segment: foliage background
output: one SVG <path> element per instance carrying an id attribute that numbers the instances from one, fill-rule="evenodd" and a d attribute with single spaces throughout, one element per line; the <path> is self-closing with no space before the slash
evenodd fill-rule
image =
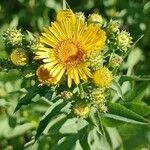
<path id="1" fill-rule="evenodd" d="M 121 24 L 122 24 L 121 28 L 129 31 L 135 41 L 144 35 L 138 42 L 134 48 L 125 62 L 121 69 L 122 73 L 130 75 L 149 75 L 150 73 L 150 31 L 150 25 L 149 21 L 150 15 L 150 1 L 146 0 L 78 0 L 68 0 L 69 6 L 75 11 L 84 11 L 86 16 L 93 12 L 98 12 L 104 17 L 109 20 L 111 19 L 118 19 Z M 30 140 L 35 131 L 34 130 L 40 117 L 44 112 L 48 105 L 39 102 L 32 106 L 28 106 L 28 108 L 23 108 L 20 113 L 12 114 L 19 98 L 26 92 L 22 90 L 15 93 L 25 84 L 21 78 L 21 74 L 16 71 L 17 70 L 13 70 L 7 73 L 1 72 L 0 75 L 0 149 L 10 150 L 12 149 L 16 150 L 23 149 L 23 145 Z M 52 21 L 54 20 L 56 14 L 62 7 L 62 1 L 60 0 L 0 0 L 0 58 L 5 60 L 8 56 L 5 52 L 5 48 L 2 39 L 2 33 L 10 26 L 17 26 L 22 29 L 23 32 L 27 30 L 34 33 L 41 31 L 43 27 L 48 25 Z M 125 150 L 144 150 L 150 148 L 150 129 L 142 126 L 133 125 L 129 124 L 125 124 L 124 126 L 118 127 L 118 129 L 123 141 Z M 137 94 L 140 90 L 144 90 L 143 91 L 142 101 L 149 105 L 150 105 L 150 87 L 142 88 L 140 83 L 138 82 L 134 85 L 137 89 Z M 48 137 L 39 141 L 39 149 L 46 149 L 50 139 Z M 21 124 L 17 125 L 19 121 Z"/>

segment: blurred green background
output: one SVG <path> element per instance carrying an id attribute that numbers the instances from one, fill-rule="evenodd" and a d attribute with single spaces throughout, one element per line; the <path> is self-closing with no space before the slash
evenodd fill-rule
<path id="1" fill-rule="evenodd" d="M 121 24 L 121 28 L 126 30 L 130 32 L 134 42 L 144 35 L 137 43 L 124 64 L 121 69 L 124 74 L 146 75 L 150 74 L 150 15 L 150 1 L 146 0 L 67 0 L 68 3 L 71 9 L 75 11 L 81 11 L 85 12 L 86 17 L 91 13 L 95 12 L 99 12 L 102 16 L 108 20 L 113 19 L 117 19 Z M 13 111 L 16 105 L 18 100 L 26 91 L 22 90 L 16 93 L 25 83 L 20 79 L 20 75 L 17 71 L 13 70 L 8 73 L 0 72 L 0 150 L 13 150 L 11 149 L 19 150 L 23 150 L 23 145 L 31 139 L 34 132 L 34 128 L 36 127 L 36 123 L 39 119 L 41 113 L 42 115 L 46 106 L 43 104 L 39 107 L 35 105 L 31 113 L 31 107 L 25 108 L 20 113 L 13 114 Z M 62 0 L 0 0 L 0 59 L 5 59 L 8 57 L 6 53 L 2 38 L 2 33 L 10 26 L 17 26 L 22 29 L 23 32 L 27 30 L 34 33 L 41 31 L 43 27 L 48 25 L 52 21 L 54 20 L 57 12 L 62 9 Z M 124 143 L 125 150 L 148 150 L 150 147 L 148 149 L 148 143 L 150 143 L 150 132 L 145 128 L 133 125 L 125 125 L 120 129 L 120 133 Z M 47 139 L 42 139 L 39 143 L 39 149 L 43 150 L 48 149 L 46 146 L 50 139 L 46 138 Z M 144 100 L 148 106 L 150 103 L 150 90 L 149 87 L 145 92 Z M 18 122 L 21 123 L 15 129 L 15 127 Z M 19 116 L 20 120 L 17 120 Z"/>

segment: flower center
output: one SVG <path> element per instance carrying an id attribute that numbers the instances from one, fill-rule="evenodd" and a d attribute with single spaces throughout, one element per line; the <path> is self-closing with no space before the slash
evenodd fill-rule
<path id="1" fill-rule="evenodd" d="M 73 66 L 79 64 L 83 59 L 83 52 L 81 48 L 81 46 L 79 46 L 79 44 L 69 40 L 65 41 L 60 42 L 55 50 L 56 50 L 56 56 L 60 62 L 64 64 L 64 65 L 68 65 Z"/>

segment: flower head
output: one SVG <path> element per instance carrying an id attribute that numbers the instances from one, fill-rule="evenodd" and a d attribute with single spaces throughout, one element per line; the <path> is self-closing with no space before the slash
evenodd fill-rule
<path id="1" fill-rule="evenodd" d="M 74 114 L 82 118 L 87 118 L 90 112 L 90 108 L 86 103 L 82 102 L 76 102 L 74 106 L 73 105 L 73 110 Z"/>
<path id="2" fill-rule="evenodd" d="M 43 65 L 42 65 L 37 69 L 36 74 L 38 76 L 38 80 L 43 84 L 49 85 L 52 84 L 50 85 L 55 84 L 56 81 L 55 78 L 50 75 L 50 73 L 46 67 L 45 69 Z"/>
<path id="3" fill-rule="evenodd" d="M 81 79 L 85 81 L 87 81 L 88 77 L 92 77 L 90 70 L 86 61 L 89 56 L 90 56 L 91 52 L 95 50 L 96 49 L 101 49 L 105 44 L 104 31 L 100 30 L 99 28 L 92 25 L 93 24 L 89 25 L 76 17 L 74 18 L 75 14 L 70 10 L 63 10 L 58 13 L 56 22 L 51 23 L 51 26 L 47 27 L 44 31 L 40 37 L 40 43 L 44 46 L 42 46 L 36 51 L 36 55 L 35 59 L 42 59 L 44 64 L 43 63 L 44 67 L 48 69 L 52 77 L 56 78 L 56 82 L 59 82 L 63 75 L 67 75 L 68 79 L 68 85 L 70 88 L 74 80 L 75 84 L 79 84 Z"/>
<path id="4" fill-rule="evenodd" d="M 16 48 L 18 49 L 14 49 L 10 55 L 11 62 L 15 65 L 18 66 L 25 66 L 28 62 L 28 56 L 26 52 L 22 49 L 20 48 Z"/>
<path id="5" fill-rule="evenodd" d="M 93 77 L 94 83 L 98 86 L 104 88 L 108 87 L 110 84 L 113 78 L 112 75 L 111 71 L 108 70 L 108 68 L 104 67 L 94 72 Z"/>

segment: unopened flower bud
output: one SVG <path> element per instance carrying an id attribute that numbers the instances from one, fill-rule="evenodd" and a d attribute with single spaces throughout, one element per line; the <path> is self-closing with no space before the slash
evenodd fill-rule
<path id="1" fill-rule="evenodd" d="M 86 103 L 82 102 L 76 102 L 73 107 L 73 111 L 76 116 L 83 118 L 87 118 L 90 112 L 90 105 L 89 107 Z"/>
<path id="2" fill-rule="evenodd" d="M 95 104 L 99 104 L 104 102 L 105 100 L 104 91 L 102 89 L 98 88 L 97 88 L 93 90 L 91 94 L 91 98 L 93 99 L 91 99 Z"/>
<path id="3" fill-rule="evenodd" d="M 132 42 L 132 38 L 129 33 L 125 31 L 121 31 L 118 35 L 116 39 L 117 40 L 118 48 L 124 51 L 127 51 L 129 47 L 130 49 Z"/>
<path id="4" fill-rule="evenodd" d="M 73 94 L 69 91 L 64 91 L 60 93 L 62 94 L 61 95 L 64 100 L 67 100 L 72 98 Z"/>
<path id="5" fill-rule="evenodd" d="M 75 15 L 71 9 L 64 9 L 66 10 L 62 10 L 58 12 L 57 16 L 57 20 L 60 21 L 63 19 L 75 20 L 76 16 Z"/>
<path id="6" fill-rule="evenodd" d="M 22 43 L 23 36 L 21 32 L 22 31 L 15 28 L 16 27 L 13 27 L 9 28 L 4 32 L 3 37 L 6 44 L 10 44 L 12 46 L 21 45 Z"/>
<path id="7" fill-rule="evenodd" d="M 123 58 L 121 56 L 117 55 L 115 56 L 113 56 L 110 62 L 110 66 L 114 68 L 118 67 L 122 64 L 123 60 Z"/>
<path id="8" fill-rule="evenodd" d="M 107 28 L 108 32 L 113 33 L 117 33 L 119 30 L 119 26 L 120 28 L 119 22 L 115 20 L 110 20 L 110 22 L 108 24 Z"/>
<path id="9" fill-rule="evenodd" d="M 88 18 L 88 22 L 91 23 L 93 23 L 99 26 L 100 28 L 103 24 L 103 20 L 102 16 L 96 13 L 92 13 L 94 14 L 90 14 Z"/>
<path id="10" fill-rule="evenodd" d="M 18 49 L 14 49 L 10 55 L 11 62 L 15 65 L 18 66 L 25 66 L 28 62 L 28 56 L 26 52 L 24 52 L 26 51 L 20 48 L 16 48 Z"/>
<path id="11" fill-rule="evenodd" d="M 85 16 L 83 12 L 78 12 L 76 13 L 75 13 L 77 18 L 80 20 L 85 21 Z"/>
<path id="12" fill-rule="evenodd" d="M 99 111 L 103 113 L 106 113 L 107 112 L 107 108 L 105 104 L 100 104 L 98 107 Z"/>
<path id="13" fill-rule="evenodd" d="M 89 64 L 89 65 L 93 70 L 97 70 L 101 68 L 103 63 L 103 58 L 101 54 L 101 51 L 100 50 L 96 50 L 92 52 L 88 60 Z"/>

